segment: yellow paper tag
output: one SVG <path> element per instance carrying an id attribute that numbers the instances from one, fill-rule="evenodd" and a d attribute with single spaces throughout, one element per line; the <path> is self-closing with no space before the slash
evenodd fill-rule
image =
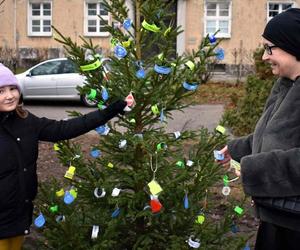
<path id="1" fill-rule="evenodd" d="M 185 64 L 190 70 L 194 70 L 195 66 L 195 64 L 191 61 L 190 60 L 185 63 Z"/>
<path id="2" fill-rule="evenodd" d="M 203 223 L 205 220 L 205 218 L 203 214 L 199 215 L 198 214 L 196 221 L 194 221 L 198 224 L 203 224 Z"/>
<path id="3" fill-rule="evenodd" d="M 241 170 L 241 168 L 240 163 L 232 159 L 230 161 L 230 167 L 235 169 L 239 171 Z"/>
<path id="4" fill-rule="evenodd" d="M 53 146 L 53 148 L 55 151 L 59 151 L 60 149 L 57 143 L 56 142 Z"/>
<path id="5" fill-rule="evenodd" d="M 150 191 L 153 195 L 157 195 L 158 194 L 163 190 L 159 184 L 154 180 L 153 180 L 149 183 L 148 184 Z"/>
<path id="6" fill-rule="evenodd" d="M 169 35 L 168 34 L 168 32 L 169 34 L 172 28 L 170 27 L 169 27 L 165 30 L 164 35 L 165 36 Z"/>
<path id="7" fill-rule="evenodd" d="M 129 41 L 123 41 L 122 43 L 123 47 L 127 48 L 128 47 L 130 46 L 131 42 L 131 40 L 127 40 Z"/>
<path id="8" fill-rule="evenodd" d="M 61 197 L 64 196 L 64 189 L 62 188 L 58 191 L 56 191 L 56 195 L 57 197 Z"/>
<path id="9" fill-rule="evenodd" d="M 109 162 L 107 166 L 107 167 L 112 168 L 115 166 L 110 162 Z"/>
<path id="10" fill-rule="evenodd" d="M 75 198 L 77 198 L 77 191 L 74 189 L 70 189 L 69 193 Z"/>
<path id="11" fill-rule="evenodd" d="M 216 131 L 222 134 L 226 134 L 225 133 L 226 130 L 223 126 L 219 125 L 216 127 Z"/>
<path id="12" fill-rule="evenodd" d="M 99 59 L 98 58 L 95 62 L 85 65 L 80 66 L 80 69 L 83 71 L 87 71 L 94 70 L 100 67 L 101 65 L 101 63 Z"/>
<path id="13" fill-rule="evenodd" d="M 158 108 L 157 104 L 156 104 L 152 106 L 151 109 L 154 115 L 155 114 L 159 114 L 160 113 Z"/>
<path id="14" fill-rule="evenodd" d="M 75 173 L 76 168 L 74 166 L 70 166 L 68 170 L 66 172 L 64 176 L 64 177 L 69 179 L 73 179 L 73 177 Z"/>

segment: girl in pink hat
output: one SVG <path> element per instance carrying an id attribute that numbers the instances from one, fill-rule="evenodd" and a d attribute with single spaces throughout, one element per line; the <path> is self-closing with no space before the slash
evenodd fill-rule
<path id="1" fill-rule="evenodd" d="M 0 168 L 0 250 L 19 250 L 22 246 L 24 235 L 29 234 L 33 211 L 33 201 L 37 193 L 37 184 L 36 163 L 38 156 L 38 145 L 39 141 L 49 141 L 54 142 L 62 140 L 70 139 L 85 133 L 105 123 L 119 114 L 123 114 L 123 111 L 127 104 L 125 101 L 120 100 L 113 103 L 103 110 L 94 111 L 82 116 L 68 120 L 59 121 L 42 118 L 37 117 L 24 109 L 20 99 L 21 89 L 15 76 L 8 68 L 0 63 L 0 157 L 1 161 Z"/>

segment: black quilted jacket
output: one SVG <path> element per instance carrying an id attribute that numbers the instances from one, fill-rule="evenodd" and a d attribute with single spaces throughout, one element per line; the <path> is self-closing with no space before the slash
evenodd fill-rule
<path id="1" fill-rule="evenodd" d="M 294 82 L 288 79 L 282 78 L 276 82 L 266 103 L 264 111 L 256 126 L 254 133 L 250 135 L 231 141 L 228 145 L 229 151 L 233 159 L 241 162 L 241 166 L 242 182 L 245 193 L 252 196 L 257 208 L 258 217 L 262 220 L 295 230 L 300 231 L 300 80 L 299 78 Z"/>
<path id="2" fill-rule="evenodd" d="M 19 235 L 28 234 L 32 219 L 32 211 L 33 209 L 32 202 L 36 195 L 37 191 L 37 186 L 36 163 L 38 155 L 38 141 L 48 141 L 55 142 L 61 140 L 69 139 L 85 133 L 99 126 L 104 124 L 113 117 L 118 114 L 118 110 L 112 110 L 108 108 L 103 111 L 95 111 L 80 117 L 62 121 L 57 121 L 44 118 L 39 118 L 30 113 L 27 118 L 23 119 L 17 116 L 14 112 L 10 113 L 0 113 L 0 208 L 0 239 Z"/>

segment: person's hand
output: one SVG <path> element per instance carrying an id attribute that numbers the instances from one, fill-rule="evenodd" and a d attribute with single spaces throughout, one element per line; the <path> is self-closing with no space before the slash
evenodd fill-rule
<path id="1" fill-rule="evenodd" d="M 124 109 L 127 105 L 127 102 L 123 100 L 118 100 L 114 102 L 107 107 L 108 111 L 112 113 L 114 116 L 119 114 L 123 115 L 125 112 L 124 113 Z"/>
<path id="2" fill-rule="evenodd" d="M 226 145 L 225 147 L 220 150 L 219 149 L 219 153 L 224 154 L 224 159 L 222 160 L 216 160 L 219 165 L 221 165 L 228 170 L 232 170 L 230 169 L 233 168 L 236 175 L 239 177 L 241 176 L 240 164 L 232 159 L 232 158 L 228 150 L 228 146 Z"/>
<path id="3" fill-rule="evenodd" d="M 235 169 L 235 173 L 239 178 L 241 175 L 241 171 L 237 169 Z"/>
<path id="4" fill-rule="evenodd" d="M 226 145 L 225 147 L 218 151 L 223 154 L 224 154 L 224 158 L 223 160 L 219 160 L 216 162 L 226 168 L 230 168 L 230 162 L 231 158 L 230 154 L 228 150 L 228 146 Z"/>

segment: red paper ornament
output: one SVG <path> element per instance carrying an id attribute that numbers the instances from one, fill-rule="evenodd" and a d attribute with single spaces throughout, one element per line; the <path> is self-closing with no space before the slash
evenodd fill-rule
<path id="1" fill-rule="evenodd" d="M 159 200 L 157 199 L 151 199 L 150 204 L 152 212 L 153 213 L 161 212 L 160 211 L 162 207 L 163 207 Z"/>
<path id="2" fill-rule="evenodd" d="M 127 106 L 129 106 L 130 107 L 135 105 L 135 101 L 133 96 L 131 92 L 129 94 L 125 99 L 126 103 L 127 101 Z"/>

